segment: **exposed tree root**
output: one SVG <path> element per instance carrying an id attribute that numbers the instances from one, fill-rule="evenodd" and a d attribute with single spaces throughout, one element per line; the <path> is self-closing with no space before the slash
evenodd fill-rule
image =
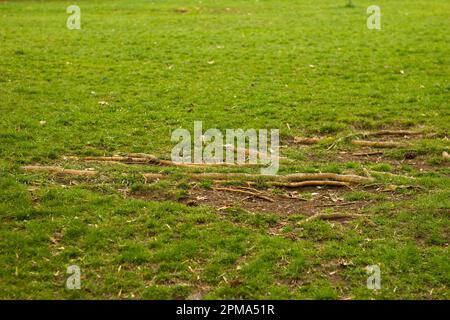
<path id="1" fill-rule="evenodd" d="M 334 220 L 341 219 L 354 218 L 363 217 L 366 215 L 361 214 L 341 213 L 317 213 L 307 218 L 305 221 L 318 220 L 316 219 L 327 220 Z"/>
<path id="2" fill-rule="evenodd" d="M 241 164 L 215 163 L 214 164 L 204 163 L 179 163 L 173 162 L 169 160 L 163 160 L 151 155 L 145 154 L 129 154 L 135 156 L 112 156 L 86 157 L 82 159 L 85 161 L 90 161 L 113 162 L 117 162 L 129 164 L 149 164 L 165 166 L 169 166 L 190 167 L 194 168 L 213 167 L 254 167 L 261 166 L 258 164 L 247 164 L 249 163 Z"/>
<path id="3" fill-rule="evenodd" d="M 388 185 L 387 187 L 381 190 L 381 192 L 390 192 L 395 191 L 399 189 L 418 189 L 422 190 L 426 189 L 420 186 L 408 185 Z"/>
<path id="4" fill-rule="evenodd" d="M 272 160 L 289 160 L 288 158 L 271 154 L 269 153 L 271 152 L 264 153 L 254 149 L 240 148 L 234 147 L 234 149 L 233 149 L 236 153 L 240 152 L 244 152 L 245 156 L 248 157 L 251 155 L 255 156 L 261 160 L 265 161 Z M 231 151 L 231 147 L 227 146 L 226 149 Z"/>
<path id="5" fill-rule="evenodd" d="M 385 153 L 382 151 L 368 151 L 370 152 L 365 152 L 353 153 L 354 156 L 365 156 L 378 155 L 382 155 Z"/>
<path id="6" fill-rule="evenodd" d="M 315 205 L 315 207 L 339 207 L 351 205 L 358 203 L 357 201 L 350 201 L 352 202 L 335 203 L 323 204 Z"/>
<path id="7" fill-rule="evenodd" d="M 330 150 L 334 148 L 339 143 L 342 141 L 349 139 L 353 137 L 359 136 L 363 135 L 360 133 L 353 133 L 339 138 L 334 141 L 327 149 L 328 150 Z"/>
<path id="8" fill-rule="evenodd" d="M 189 173 L 188 176 L 190 180 L 211 180 L 217 183 L 220 183 L 224 181 L 245 181 L 249 185 L 254 184 L 257 180 L 262 178 L 270 185 L 278 187 L 297 188 L 309 186 L 336 186 L 340 187 L 344 186 L 348 187 L 353 184 L 372 182 L 374 179 L 371 177 L 366 177 L 354 175 L 343 175 L 332 173 L 303 173 L 275 176 L 277 175 L 264 175 L 240 173 Z M 168 177 L 167 175 L 150 173 L 143 174 L 146 183 L 161 179 Z"/>
<path id="9" fill-rule="evenodd" d="M 413 179 L 417 179 L 414 177 L 408 176 L 395 174 L 388 172 L 384 172 L 371 170 L 368 172 L 375 174 L 385 175 L 397 178 L 402 178 Z"/>
<path id="10" fill-rule="evenodd" d="M 332 149 L 339 143 L 345 140 L 355 137 L 365 137 L 376 136 L 395 135 L 399 136 L 414 135 L 419 135 L 423 133 L 418 132 L 403 130 L 382 130 L 375 132 L 364 132 L 354 133 L 341 137 L 337 139 L 327 148 L 328 150 Z M 353 140 L 352 143 L 356 145 L 375 147 L 386 148 L 393 148 L 402 147 L 406 145 L 394 142 L 382 142 L 358 140 Z"/>
<path id="11" fill-rule="evenodd" d="M 254 192 L 246 190 L 230 188 L 220 187 L 215 187 L 212 189 L 222 191 L 226 191 L 240 193 L 263 199 L 270 202 L 274 202 L 274 200 L 261 194 L 260 192 Z"/>
<path id="12" fill-rule="evenodd" d="M 147 174 L 143 174 L 143 176 L 146 184 L 147 183 L 154 182 L 159 180 L 167 178 L 167 175 L 163 174 L 153 173 L 145 173 Z"/>
<path id="13" fill-rule="evenodd" d="M 284 175 L 262 175 L 256 174 L 234 173 L 195 173 L 188 175 L 193 179 L 201 180 L 205 179 L 216 180 L 233 180 L 254 181 L 262 178 L 263 179 L 268 181 L 291 182 L 296 182 L 312 180 L 332 180 L 351 183 L 357 183 L 368 182 L 373 181 L 373 178 L 359 176 L 357 175 L 344 175 L 332 173 L 300 173 Z"/>
<path id="14" fill-rule="evenodd" d="M 376 141 L 356 140 L 352 140 L 351 143 L 355 145 L 361 146 L 365 146 L 377 148 L 399 148 L 407 146 L 406 144 L 392 141 Z"/>
<path id="15" fill-rule="evenodd" d="M 28 166 L 24 166 L 22 167 L 25 171 L 34 172 L 47 172 L 57 174 L 71 175 L 78 176 L 95 176 L 97 173 L 97 171 L 91 170 L 85 170 L 65 169 L 60 167 L 54 166 L 47 166 L 32 165 Z"/>
<path id="16" fill-rule="evenodd" d="M 318 138 L 308 138 L 298 137 L 294 137 L 294 143 L 307 145 L 316 144 L 323 140 L 324 139 Z"/>
<path id="17" fill-rule="evenodd" d="M 379 130 L 381 131 L 373 132 L 369 132 L 362 134 L 365 136 L 376 136 L 395 135 L 399 136 L 416 135 L 420 135 L 423 133 L 419 132 L 404 130 Z"/>
<path id="18" fill-rule="evenodd" d="M 351 185 L 347 182 L 336 181 L 326 180 L 310 180 L 312 181 L 292 182 L 271 182 L 270 184 L 273 186 L 282 187 L 293 188 L 297 188 L 311 186 L 332 186 L 341 187 L 343 186 L 348 187 Z"/>
<path id="19" fill-rule="evenodd" d="M 110 156 L 97 156 L 99 157 L 94 156 L 82 158 L 84 161 L 88 161 L 111 162 L 117 162 L 133 164 L 144 164 L 148 163 L 157 164 L 167 164 L 167 165 L 171 164 L 171 161 L 161 160 L 156 157 L 148 155 L 150 156 L 146 157 L 138 157 Z"/>

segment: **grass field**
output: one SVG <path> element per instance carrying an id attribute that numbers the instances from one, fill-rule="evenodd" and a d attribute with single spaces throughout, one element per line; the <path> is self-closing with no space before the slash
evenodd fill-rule
<path id="1" fill-rule="evenodd" d="M 450 185 L 450 163 L 441 153 L 450 151 L 448 132 L 450 116 L 450 2 L 446 0 L 419 1 L 353 0 L 354 6 L 346 6 L 347 1 L 306 0 L 300 1 L 147 1 L 141 0 L 83 1 L 0 1 L 0 299 L 8 299 L 396 299 L 450 299 L 450 266 L 449 241 Z M 261 210 L 264 201 L 225 197 L 225 192 L 214 191 L 214 181 L 191 182 L 187 174 L 201 169 L 77 161 L 70 156 L 83 157 L 146 152 L 168 160 L 172 149 L 171 132 L 180 127 L 192 130 L 194 121 L 203 121 L 203 128 L 279 128 L 282 145 L 281 154 L 293 161 L 281 166 L 279 173 L 318 172 L 369 174 L 376 180 L 373 184 L 344 188 L 298 188 L 296 195 L 308 200 L 287 204 L 295 213 L 273 209 Z M 383 155 L 354 156 L 360 149 L 349 142 L 351 133 L 374 132 L 384 129 L 420 132 L 417 136 L 393 138 L 408 145 L 382 151 Z M 22 165 L 53 165 L 74 169 L 93 168 L 101 173 L 94 177 L 75 177 L 42 172 L 24 172 Z M 66 8 L 73 3 L 81 7 L 81 30 L 68 30 Z M 381 30 L 368 30 L 366 8 L 373 3 L 381 7 Z M 67 266 L 78 265 L 81 270 L 81 290 L 66 290 Z M 381 272 L 381 290 L 371 290 L 366 287 L 368 265 L 379 265 Z M 312 212 L 357 214 L 349 220 L 308 219 Z M 262 180 L 254 187 L 275 198 L 288 191 L 270 188 Z M 140 174 L 166 172 L 168 179 L 146 184 Z M 292 143 L 294 136 L 322 138 L 318 144 L 303 146 Z M 254 168 L 220 168 L 220 172 L 255 172 Z M 215 206 L 219 198 L 231 205 L 223 207 Z M 188 202 L 195 190 L 199 204 Z"/>

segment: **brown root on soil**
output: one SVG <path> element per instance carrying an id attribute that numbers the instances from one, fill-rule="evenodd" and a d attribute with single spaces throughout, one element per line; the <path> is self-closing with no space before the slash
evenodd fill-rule
<path id="1" fill-rule="evenodd" d="M 344 187 L 348 187 L 351 185 L 347 182 L 336 181 L 326 180 L 316 180 L 318 181 L 311 180 L 313 181 L 292 182 L 275 182 L 269 183 L 273 186 L 282 187 L 292 188 L 296 188 L 314 186 L 325 186 Z"/>
<path id="2" fill-rule="evenodd" d="M 134 156 L 100 156 L 96 157 L 92 156 L 83 158 L 84 161 L 116 162 L 124 163 L 129 164 L 149 164 L 165 166 L 169 166 L 190 167 L 194 168 L 211 167 L 254 167 L 261 166 L 258 164 L 248 164 L 250 163 L 240 164 L 216 163 L 212 164 L 206 163 L 179 163 L 168 160 L 163 160 L 151 155 L 143 154 L 130 154 Z"/>
<path id="3" fill-rule="evenodd" d="M 212 189 L 222 191 L 236 192 L 248 195 L 259 198 L 263 199 L 270 202 L 274 202 L 274 200 L 268 197 L 263 195 L 259 192 L 254 192 L 246 190 L 230 188 L 219 187 L 215 187 Z"/>
<path id="4" fill-rule="evenodd" d="M 25 171 L 34 172 L 47 172 L 57 174 L 71 175 L 80 176 L 93 176 L 97 175 L 97 171 L 91 170 L 85 170 L 65 169 L 60 167 L 54 166 L 47 166 L 32 165 L 28 166 L 24 166 L 22 167 Z"/>
<path id="5" fill-rule="evenodd" d="M 392 173 L 388 172 L 384 172 L 380 171 L 369 170 L 370 173 L 375 174 L 385 175 L 396 178 L 403 178 L 412 179 L 416 179 L 415 177 L 402 175 Z"/>
<path id="6" fill-rule="evenodd" d="M 332 173 L 300 173 L 285 175 L 266 175 L 239 173 L 190 173 L 188 176 L 190 180 L 195 180 L 199 181 L 206 180 L 211 180 L 215 182 L 226 181 L 244 181 L 249 185 L 254 184 L 259 179 L 263 178 L 267 184 L 278 187 L 297 188 L 309 186 L 321 186 L 348 187 L 352 184 L 356 184 L 370 182 L 374 181 L 374 178 L 354 175 L 344 175 Z M 143 176 L 146 183 L 157 181 L 168 177 L 167 175 L 150 173 L 145 173 Z"/>
<path id="7" fill-rule="evenodd" d="M 288 158 L 280 156 L 277 156 L 268 152 L 266 153 L 260 152 L 259 150 L 243 148 L 227 147 L 227 150 L 232 150 L 236 152 L 237 153 L 244 153 L 246 157 L 248 157 L 252 155 L 255 157 L 257 157 L 261 160 L 266 160 L 264 161 L 271 160 L 289 160 Z"/>
<path id="8" fill-rule="evenodd" d="M 382 155 L 385 153 L 382 151 L 369 151 L 365 152 L 361 152 L 351 154 L 353 155 L 356 156 L 369 156 L 378 155 Z"/>
<path id="9" fill-rule="evenodd" d="M 342 213 L 327 213 L 321 212 L 313 215 L 307 218 L 305 221 L 318 220 L 316 219 L 328 220 L 332 220 L 342 219 L 355 218 L 362 217 L 366 216 L 362 214 Z"/>
<path id="10" fill-rule="evenodd" d="M 377 141 L 357 140 L 352 140 L 351 143 L 358 146 L 365 146 L 377 148 L 398 148 L 405 147 L 408 145 L 407 144 L 391 141 Z"/>
<path id="11" fill-rule="evenodd" d="M 167 175 L 163 174 L 153 173 L 146 173 L 148 174 L 143 174 L 143 175 L 145 182 L 145 183 L 149 183 L 153 182 L 167 178 Z"/>
<path id="12" fill-rule="evenodd" d="M 372 178 L 355 175 L 347 175 L 331 173 L 299 173 L 284 175 L 263 175 L 257 174 L 235 173 L 194 173 L 189 175 L 190 178 L 198 180 L 203 180 L 207 179 L 214 180 L 233 180 L 254 181 L 262 178 L 267 181 L 288 182 L 292 182 L 324 180 L 332 180 L 351 183 L 356 183 L 369 182 L 375 180 Z"/>
<path id="13" fill-rule="evenodd" d="M 381 131 L 373 132 L 369 132 L 362 134 L 365 136 L 378 136 L 391 135 L 396 136 L 394 135 L 401 136 L 416 135 L 420 135 L 423 133 L 419 132 L 406 130 L 379 130 Z"/>
<path id="14" fill-rule="evenodd" d="M 309 145 L 318 143 L 324 139 L 318 138 L 310 138 L 298 137 L 294 137 L 294 143 L 299 144 Z"/>
<path id="15" fill-rule="evenodd" d="M 284 194 L 278 193 L 270 193 L 270 198 L 274 200 L 273 202 L 254 196 L 239 192 L 231 192 L 227 190 L 219 190 L 213 187 L 221 187 L 218 184 L 211 188 L 207 188 L 197 185 L 192 185 L 185 198 L 179 199 L 180 202 L 190 206 L 205 205 L 214 208 L 219 211 L 241 209 L 250 213 L 265 212 L 277 213 L 282 215 L 297 214 L 301 214 L 305 216 L 310 216 L 316 213 L 321 212 L 327 207 L 333 208 L 333 212 L 350 213 L 354 214 L 363 212 L 365 208 L 373 203 L 372 201 L 363 200 L 343 202 L 343 196 L 347 191 L 340 188 L 332 190 L 324 188 L 320 189 L 316 189 L 309 199 L 305 199 L 301 198 L 302 194 L 296 191 L 289 192 Z M 136 197 L 150 199 L 156 199 L 152 192 L 145 195 L 141 194 Z M 397 194 L 388 194 L 387 197 L 395 197 Z M 240 188 L 233 185 L 233 189 Z M 268 193 L 260 193 L 264 195 L 268 195 Z M 254 192 L 258 193 L 259 190 Z"/>

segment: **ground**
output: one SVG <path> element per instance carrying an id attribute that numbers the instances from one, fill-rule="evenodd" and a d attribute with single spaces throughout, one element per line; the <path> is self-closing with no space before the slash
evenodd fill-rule
<path id="1" fill-rule="evenodd" d="M 447 126 L 450 119 L 449 19 L 450 3 L 446 0 L 417 1 L 354 0 L 351 7 L 344 1 L 178 1 L 76 1 L 81 9 L 81 30 L 66 29 L 68 1 L 0 1 L 0 298 L 51 299 L 216 299 L 448 299 L 450 295 L 449 221 L 450 203 L 450 166 L 441 153 L 450 151 Z M 170 159 L 172 130 L 182 127 L 192 131 L 194 121 L 203 121 L 203 128 L 280 128 L 282 156 L 290 159 L 280 167 L 279 173 L 314 172 L 350 173 L 374 178 L 374 182 L 341 188 L 315 187 L 295 189 L 273 188 L 262 180 L 251 186 L 241 182 L 228 183 L 228 188 L 255 190 L 275 201 L 217 189 L 220 184 L 213 181 L 191 181 L 188 173 L 217 170 L 81 161 L 85 156 L 107 156 L 140 152 Z M 408 130 L 419 134 L 369 137 L 365 140 L 397 141 L 404 145 L 373 155 L 356 155 L 373 149 L 352 145 L 353 135 L 382 130 Z M 24 165 L 49 165 L 75 169 L 95 169 L 100 173 L 92 178 L 22 170 Z M 381 30 L 366 29 L 366 8 L 374 3 L 381 7 Z M 381 290 L 371 290 L 366 287 L 366 266 L 379 265 L 381 272 Z M 67 266 L 78 265 L 81 270 L 81 290 L 66 290 Z M 141 173 L 165 173 L 169 178 L 145 183 Z M 305 145 L 294 143 L 294 137 L 321 138 L 318 144 Z M 349 215 L 336 219 L 311 219 L 316 213 Z M 220 172 L 259 172 L 252 168 L 220 168 Z"/>

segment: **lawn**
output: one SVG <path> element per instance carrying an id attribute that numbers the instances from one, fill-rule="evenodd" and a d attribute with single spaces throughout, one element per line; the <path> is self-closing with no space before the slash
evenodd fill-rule
<path id="1" fill-rule="evenodd" d="M 355 0 L 350 7 L 345 0 L 259 1 L 201 1 L 87 0 L 75 1 L 0 1 L 0 299 L 450 299 L 450 232 L 450 162 L 442 154 L 449 151 L 450 91 L 450 2 L 446 0 L 377 1 Z M 192 181 L 190 174 L 206 171 L 259 173 L 253 168 L 212 168 L 200 169 L 142 164 L 81 161 L 85 157 L 146 153 L 168 160 L 174 144 L 170 134 L 179 127 L 192 131 L 194 121 L 203 121 L 203 128 L 280 129 L 281 155 L 291 160 L 281 165 L 279 174 L 324 172 L 369 176 L 373 182 L 348 188 L 314 187 L 294 189 L 273 188 L 259 179 L 251 188 L 275 199 L 285 197 L 285 206 L 280 209 L 267 201 L 218 191 L 214 180 Z M 396 148 L 362 149 L 352 143 L 353 136 L 383 130 L 401 130 L 414 133 L 380 139 L 400 143 Z M 74 176 L 49 172 L 24 171 L 24 165 L 44 165 L 72 169 L 95 169 L 99 174 L 92 176 Z M 81 8 L 81 30 L 68 30 L 66 8 L 73 3 Z M 70 290 L 65 287 L 69 265 L 78 265 L 81 271 L 81 290 Z M 378 265 L 381 271 L 381 290 L 371 290 L 366 286 L 367 266 Z M 381 30 L 368 30 L 366 8 L 374 4 L 381 8 Z M 353 214 L 347 219 L 309 219 L 313 214 Z M 143 180 L 142 173 L 164 173 L 168 178 L 153 182 Z M 294 142 L 294 137 L 319 138 L 319 144 L 303 145 Z M 238 188 L 243 183 L 234 181 L 227 186 Z"/>

